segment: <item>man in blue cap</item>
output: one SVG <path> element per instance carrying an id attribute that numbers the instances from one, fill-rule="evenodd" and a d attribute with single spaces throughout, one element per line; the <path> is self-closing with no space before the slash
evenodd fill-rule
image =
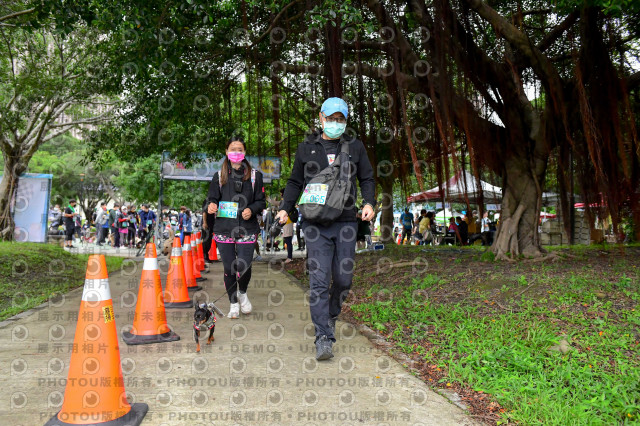
<path id="1" fill-rule="evenodd" d="M 335 323 L 352 283 L 357 230 L 356 213 L 357 188 L 356 178 L 359 184 L 364 204 L 362 211 L 362 220 L 369 221 L 374 218 L 375 192 L 375 184 L 373 170 L 362 141 L 345 134 L 348 112 L 348 106 L 342 98 L 328 98 L 323 104 L 319 116 L 322 128 L 311 133 L 298 147 L 292 171 L 287 183 L 277 217 L 281 223 L 286 221 L 288 214 L 297 202 L 306 184 L 322 170 L 331 165 L 341 149 L 341 144 L 347 144 L 351 171 L 351 194 L 340 216 L 329 225 L 314 223 L 303 217 L 302 226 L 305 236 L 308 255 L 308 264 L 310 279 L 310 294 L 309 298 L 311 318 L 315 326 L 316 359 L 325 360 L 333 357 L 332 345 L 335 340 Z"/>

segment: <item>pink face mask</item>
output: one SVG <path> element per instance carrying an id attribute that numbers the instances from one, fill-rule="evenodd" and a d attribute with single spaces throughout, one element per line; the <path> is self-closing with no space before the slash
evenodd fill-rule
<path id="1" fill-rule="evenodd" d="M 245 159 L 245 154 L 241 152 L 229 152 L 227 155 L 227 156 L 231 162 L 236 163 L 238 163 Z"/>

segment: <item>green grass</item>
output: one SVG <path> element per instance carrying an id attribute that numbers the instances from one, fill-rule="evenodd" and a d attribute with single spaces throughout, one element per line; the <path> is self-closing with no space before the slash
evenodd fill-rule
<path id="1" fill-rule="evenodd" d="M 0 321 L 39 305 L 55 295 L 65 293 L 84 284 L 88 255 L 75 255 L 64 251 L 61 247 L 49 244 L 0 242 Z M 120 270 L 124 258 L 106 257 L 108 273 Z"/>
<path id="2" fill-rule="evenodd" d="M 640 422 L 640 310 L 637 306 L 640 290 L 639 280 L 623 274 L 607 280 L 590 275 L 586 272 L 572 273 L 567 280 L 539 275 L 537 286 L 545 286 L 544 294 L 529 297 L 525 294 L 519 297 L 518 308 L 512 311 L 494 310 L 490 315 L 466 299 L 454 304 L 435 303 L 422 291 L 437 286 L 456 285 L 456 277 L 429 275 L 414 279 L 410 285 L 378 285 L 369 289 L 363 302 L 350 305 L 357 319 L 386 334 L 396 348 L 445 368 L 449 375 L 442 381 L 459 383 L 492 395 L 504 408 L 499 424 L 516 423 L 528 425 L 629 424 Z M 503 293 L 513 288 L 518 292 L 530 283 L 526 276 L 518 274 L 513 281 L 497 288 Z M 549 350 L 564 337 L 572 348 L 565 354 Z M 619 294 L 620 298 L 633 301 L 621 306 L 602 296 L 603 292 Z"/>

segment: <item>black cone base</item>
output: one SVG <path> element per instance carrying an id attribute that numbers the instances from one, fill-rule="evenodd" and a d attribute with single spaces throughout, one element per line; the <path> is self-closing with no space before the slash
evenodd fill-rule
<path id="1" fill-rule="evenodd" d="M 199 286 L 195 286 L 191 287 L 187 287 L 187 290 L 190 291 L 198 291 L 203 289 L 203 287 Z"/>
<path id="2" fill-rule="evenodd" d="M 140 425 L 148 410 L 148 405 L 144 403 L 135 403 L 131 405 L 131 410 L 125 415 L 113 420 L 104 422 L 94 423 L 68 423 L 58 419 L 58 415 L 59 413 L 52 417 L 44 426 L 122 426 L 138 426 Z M 79 418 L 82 413 L 78 413 Z"/>
<path id="3" fill-rule="evenodd" d="M 198 282 L 201 282 L 206 281 L 206 278 L 202 277 L 198 277 L 200 278 L 196 278 L 197 283 Z"/>
<path id="4" fill-rule="evenodd" d="M 126 331 L 122 333 L 124 342 L 129 345 L 138 345 L 143 344 L 162 343 L 166 342 L 177 341 L 181 339 L 175 332 L 171 331 L 166 333 L 151 335 L 136 335 Z"/>
<path id="5" fill-rule="evenodd" d="M 165 308 L 189 308 L 193 307 L 193 303 L 192 299 L 187 301 L 181 302 L 176 302 L 168 303 L 170 302 L 165 302 Z"/>

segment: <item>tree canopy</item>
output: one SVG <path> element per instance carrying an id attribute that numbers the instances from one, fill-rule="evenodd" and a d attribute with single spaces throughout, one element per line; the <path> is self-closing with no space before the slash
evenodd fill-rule
<path id="1" fill-rule="evenodd" d="M 318 107 L 327 96 L 342 96 L 351 106 L 348 131 L 362 139 L 374 164 L 382 209 L 383 238 L 390 238 L 394 184 L 407 192 L 443 182 L 457 169 L 469 169 L 479 180 L 488 178 L 503 187 L 502 224 L 493 249 L 499 257 L 541 254 L 537 231 L 542 191 L 555 188 L 560 192 L 562 212 L 569 212 L 573 193 L 579 193 L 588 206 L 589 219 L 610 214 L 616 231 L 623 217 L 631 214 L 640 224 L 639 159 L 637 135 L 639 2 L 625 0 L 488 2 L 480 0 L 390 2 L 378 0 L 316 1 L 223 1 L 186 0 L 153 2 L 134 0 L 61 2 L 52 0 L 32 4 L 36 12 L 22 18 L 32 23 L 48 18 L 66 35 L 86 26 L 101 34 L 95 47 L 106 60 L 100 70 L 100 88 L 123 96 L 123 104 L 114 120 L 94 133 L 89 141 L 91 159 L 99 164 L 110 151 L 126 162 L 167 151 L 186 160 L 192 152 L 221 153 L 230 134 L 243 133 L 252 153 L 282 156 L 287 162 L 307 131 L 317 125 Z M 570 214 L 562 214 L 569 234 Z"/>

